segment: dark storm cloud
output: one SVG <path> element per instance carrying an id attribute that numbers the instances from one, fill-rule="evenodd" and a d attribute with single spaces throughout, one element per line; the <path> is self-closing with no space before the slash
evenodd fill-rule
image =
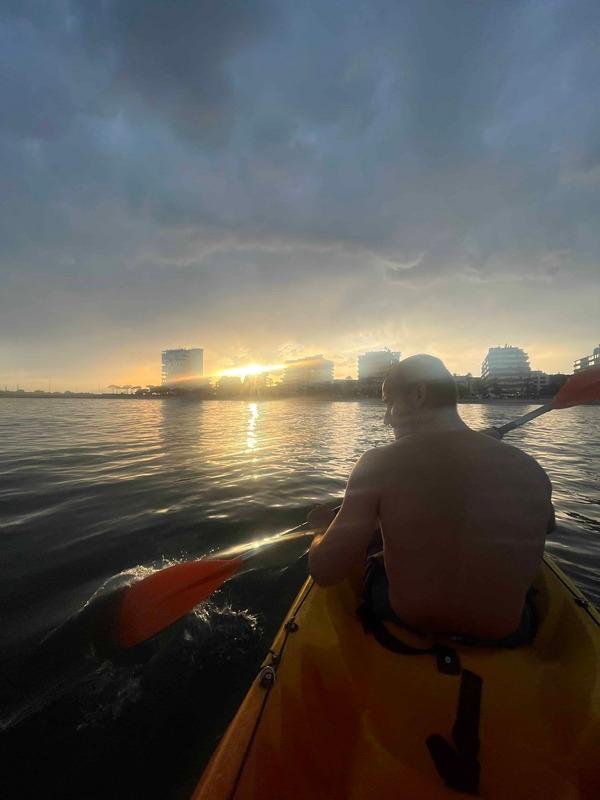
<path id="1" fill-rule="evenodd" d="M 459 281 L 476 284 L 507 281 L 522 273 L 549 292 L 555 279 L 568 274 L 575 287 L 592 285 L 600 251 L 600 111 L 595 99 L 600 56 L 597 46 L 600 6 L 595 0 L 503 0 L 415 0 L 411 2 L 252 0 L 57 0 L 45 3 L 11 0 L 0 10 L 0 64 L 2 114 L 0 120 L 0 274 L 4 275 L 0 304 L 3 334 L 11 338 L 40 323 L 60 330 L 66 312 L 109 321 L 129 307 L 133 319 L 164 308 L 170 292 L 180 312 L 208 309 L 242 287 L 253 295 L 287 282 L 290 291 L 316 281 L 368 280 L 389 292 Z"/>
<path id="2" fill-rule="evenodd" d="M 142 114 L 163 116 L 181 133 L 190 137 L 200 144 L 226 145 L 234 118 L 231 81 L 226 68 L 228 59 L 239 50 L 256 42 L 264 32 L 268 18 L 262 0 L 204 0 L 198 3 L 191 0 L 127 0 L 111 0 L 101 3 L 79 3 L 83 41 L 93 55 L 106 60 L 111 72 L 110 93 Z"/>

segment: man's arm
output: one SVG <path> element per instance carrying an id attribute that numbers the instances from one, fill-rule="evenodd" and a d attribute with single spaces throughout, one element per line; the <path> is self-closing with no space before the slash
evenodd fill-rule
<path id="1" fill-rule="evenodd" d="M 346 578 L 354 565 L 361 562 L 378 522 L 378 516 L 380 489 L 377 485 L 377 474 L 375 468 L 376 457 L 373 451 L 369 451 L 360 458 L 350 475 L 341 509 L 326 531 L 314 539 L 309 552 L 309 571 L 316 583 L 322 586 L 332 585 Z"/>

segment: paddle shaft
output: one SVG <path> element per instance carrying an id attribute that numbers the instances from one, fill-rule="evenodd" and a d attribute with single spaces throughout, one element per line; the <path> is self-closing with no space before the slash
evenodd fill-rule
<path id="1" fill-rule="evenodd" d="M 496 429 L 502 436 L 511 431 L 544 414 L 554 409 L 552 402 L 549 402 L 528 413 L 517 418 L 508 423 L 497 428 Z"/>
<path id="2" fill-rule="evenodd" d="M 241 562 L 245 562 L 251 559 L 260 553 L 264 547 L 283 541 L 289 541 L 310 535 L 314 535 L 315 530 L 308 527 L 308 520 L 296 526 L 269 537 L 225 549 L 211 555 L 206 560 L 216 559 L 220 560 L 234 557 L 239 558 Z M 337 514 L 341 507 L 341 503 L 333 509 L 334 514 Z"/>
<path id="3" fill-rule="evenodd" d="M 236 546 L 220 552 L 206 560 L 208 561 L 212 558 L 219 559 L 237 557 L 244 563 L 260 554 L 265 547 L 285 540 L 286 542 L 302 538 L 314 534 L 313 530 L 307 527 L 306 522 L 296 528 L 290 530 L 264 539 L 255 544 L 253 543 Z"/>

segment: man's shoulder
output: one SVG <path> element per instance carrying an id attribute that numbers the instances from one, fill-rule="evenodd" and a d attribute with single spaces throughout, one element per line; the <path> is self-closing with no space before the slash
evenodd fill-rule
<path id="1" fill-rule="evenodd" d="M 550 480 L 545 470 L 536 458 L 515 445 L 507 442 L 502 442 L 503 452 L 507 453 L 511 458 L 523 468 L 528 469 L 532 473 L 537 473 L 541 480 L 550 484 Z"/>
<path id="2" fill-rule="evenodd" d="M 406 447 L 399 441 L 389 444 L 372 448 L 364 452 L 357 463 L 355 469 L 361 474 L 377 475 L 380 476 L 388 472 L 391 465 L 399 465 L 404 461 L 403 454 Z"/>
<path id="3" fill-rule="evenodd" d="M 402 449 L 403 451 L 402 440 L 398 440 L 394 442 L 386 445 L 378 446 L 365 451 L 361 457 L 360 461 L 364 461 L 364 463 L 373 465 L 379 463 L 385 463 L 391 458 L 395 458 Z"/>
<path id="4" fill-rule="evenodd" d="M 363 453 L 359 458 L 355 465 L 354 472 L 362 472 L 366 470 L 369 470 L 378 465 L 381 461 L 382 457 L 381 453 L 382 447 L 377 447 L 364 451 Z"/>
<path id="5" fill-rule="evenodd" d="M 516 444 L 503 440 L 493 442 L 500 450 L 500 451 L 522 461 L 542 469 L 542 467 L 536 459 Z"/>

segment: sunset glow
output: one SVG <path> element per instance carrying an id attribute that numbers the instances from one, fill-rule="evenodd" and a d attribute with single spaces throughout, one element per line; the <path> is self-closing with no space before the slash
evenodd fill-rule
<path id="1" fill-rule="evenodd" d="M 256 375 L 271 372 L 279 371 L 284 369 L 284 364 L 276 364 L 264 365 L 253 363 L 240 367 L 228 369 L 218 372 L 219 376 L 228 376 L 244 378 L 248 376 Z"/>

